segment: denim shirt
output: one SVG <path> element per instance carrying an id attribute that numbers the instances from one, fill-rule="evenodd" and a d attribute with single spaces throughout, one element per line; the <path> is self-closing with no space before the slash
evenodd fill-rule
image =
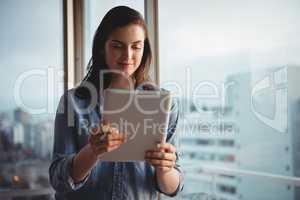
<path id="1" fill-rule="evenodd" d="M 59 103 L 55 119 L 53 159 L 49 168 L 49 174 L 50 182 L 55 191 L 55 198 L 58 200 L 112 200 L 153 200 L 157 199 L 157 192 L 162 192 L 159 187 L 156 179 L 155 168 L 149 164 L 143 161 L 133 162 L 103 162 L 98 160 L 96 164 L 85 179 L 79 183 L 74 183 L 70 175 L 72 168 L 72 162 L 74 157 L 88 142 L 88 127 L 99 123 L 101 119 L 101 115 L 99 112 L 99 107 L 102 103 L 98 100 L 95 107 L 90 109 L 85 109 L 88 104 L 87 100 L 79 98 L 74 94 L 75 89 L 71 89 L 62 96 Z M 176 195 L 183 189 L 183 181 L 182 174 L 179 163 L 180 157 L 178 142 L 175 132 L 179 114 L 178 105 L 176 102 L 172 102 L 171 111 L 169 121 L 167 137 L 167 142 L 172 144 L 177 148 L 175 168 L 179 175 L 180 179 L 180 184 L 174 193 L 165 195 L 172 196 Z"/>

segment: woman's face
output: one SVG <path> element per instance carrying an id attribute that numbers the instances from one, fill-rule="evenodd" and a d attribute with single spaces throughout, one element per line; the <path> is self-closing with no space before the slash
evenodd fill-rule
<path id="1" fill-rule="evenodd" d="M 140 64 L 142 59 L 144 47 L 145 34 L 143 29 L 141 26 L 133 24 L 134 25 L 130 25 L 116 29 L 109 37 L 105 44 L 105 59 L 109 69 L 117 70 L 121 73 L 127 76 L 130 76 L 136 71 Z"/>

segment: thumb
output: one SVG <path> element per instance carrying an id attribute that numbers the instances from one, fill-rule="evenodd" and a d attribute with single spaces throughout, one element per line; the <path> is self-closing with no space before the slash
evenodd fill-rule
<path id="1" fill-rule="evenodd" d="M 166 137 L 167 136 L 163 135 L 160 140 L 157 144 L 157 148 L 160 149 L 161 152 L 165 152 L 166 151 L 162 148 L 160 148 L 162 145 L 163 147 L 166 142 Z"/>

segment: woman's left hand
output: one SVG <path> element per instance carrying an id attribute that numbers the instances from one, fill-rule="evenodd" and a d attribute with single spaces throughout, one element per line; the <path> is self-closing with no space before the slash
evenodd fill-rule
<path id="1" fill-rule="evenodd" d="M 149 164 L 153 165 L 158 172 L 167 172 L 173 169 L 174 165 L 175 167 L 176 156 L 175 151 L 176 153 L 176 149 L 172 144 L 168 143 L 158 143 L 157 146 L 157 148 L 150 150 L 146 151 L 145 155 L 145 159 Z"/>

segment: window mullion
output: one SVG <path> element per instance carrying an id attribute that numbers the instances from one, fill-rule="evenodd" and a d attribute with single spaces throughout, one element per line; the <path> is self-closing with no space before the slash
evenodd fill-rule
<path id="1" fill-rule="evenodd" d="M 156 0 L 145 0 L 145 4 L 144 2 L 145 8 L 145 18 L 147 25 L 149 33 L 150 42 L 152 49 L 152 62 L 150 68 L 150 74 L 151 78 L 155 83 L 159 85 L 160 80 L 159 79 L 159 38 L 158 31 L 159 33 L 158 26 L 158 1 Z"/>

